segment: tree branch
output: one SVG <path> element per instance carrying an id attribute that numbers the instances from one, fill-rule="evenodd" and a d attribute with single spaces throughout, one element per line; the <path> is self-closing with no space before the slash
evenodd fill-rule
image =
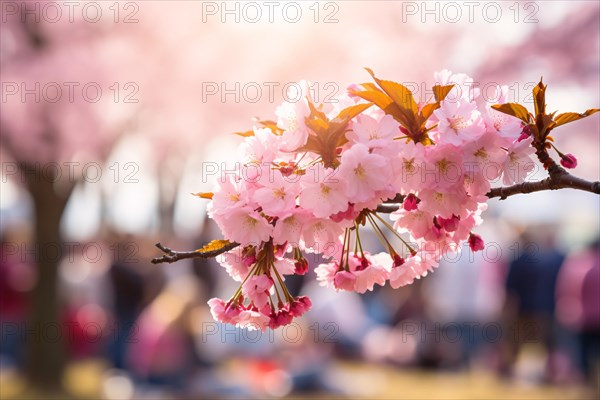
<path id="1" fill-rule="evenodd" d="M 397 204 L 385 203 L 380 205 L 376 208 L 376 212 L 382 213 L 386 213 L 388 214 L 396 211 L 400 208 L 400 204 Z"/>
<path id="2" fill-rule="evenodd" d="M 498 197 L 501 201 L 512 195 L 529 193 L 548 190 L 556 190 L 570 188 L 586 191 L 600 195 L 600 181 L 591 182 L 570 174 L 550 157 L 544 143 L 539 141 L 534 141 L 533 145 L 536 149 L 536 154 L 539 160 L 548 172 L 549 176 L 541 181 L 531 182 L 525 182 L 505 187 L 492 188 L 486 195 L 489 199 Z M 164 246 L 160 242 L 155 245 L 166 254 L 161 257 L 157 257 L 152 260 L 152 264 L 167 263 L 172 263 L 183 259 L 198 258 L 212 258 L 231 250 L 240 245 L 237 243 L 231 243 L 217 250 L 206 252 L 193 251 L 187 252 L 178 252 Z M 377 207 L 376 211 L 382 213 L 391 213 L 399 209 L 406 196 L 398 194 L 392 199 L 386 201 Z"/>
<path id="3" fill-rule="evenodd" d="M 180 260 L 184 259 L 199 258 L 212 258 L 231 250 L 240 245 L 234 242 L 235 243 L 230 243 L 217 250 L 204 252 L 194 251 L 189 251 L 183 252 L 175 251 L 169 248 L 164 246 L 160 243 L 157 243 L 155 246 L 165 253 L 163 256 L 154 258 L 150 261 L 154 264 L 167 263 L 173 263 Z"/>
<path id="4" fill-rule="evenodd" d="M 600 194 L 600 182 L 590 182 L 567 173 L 556 177 L 550 176 L 540 181 L 532 182 L 525 182 L 511 186 L 495 188 L 491 189 L 487 194 L 488 199 L 498 197 L 503 200 L 510 196 L 517 194 L 524 194 L 541 191 L 571 188 L 590 192 Z"/>
<path id="5" fill-rule="evenodd" d="M 559 165 L 550 157 L 543 141 L 535 140 L 532 145 L 536 148 L 536 153 L 537 157 L 547 171 L 549 176 L 541 181 L 531 182 L 525 182 L 511 186 L 492 189 L 486 194 L 488 198 L 493 198 L 498 197 L 503 200 L 510 196 L 517 194 L 525 194 L 539 191 L 554 190 L 569 188 L 586 191 L 600 195 L 600 181 L 592 182 L 572 175 Z"/>

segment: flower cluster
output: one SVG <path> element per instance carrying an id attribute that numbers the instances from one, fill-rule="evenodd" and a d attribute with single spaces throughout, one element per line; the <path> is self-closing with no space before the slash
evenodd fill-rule
<path id="1" fill-rule="evenodd" d="M 371 83 L 352 86 L 333 103 L 318 105 L 313 102 L 307 82 L 297 84 L 303 93 L 296 102 L 285 102 L 276 109 L 277 121 L 258 121 L 253 130 L 244 133 L 235 170 L 222 174 L 213 193 L 202 195 L 212 199 L 207 210 L 228 241 L 239 243 L 238 247 L 220 257 L 219 262 L 241 286 L 230 300 L 211 299 L 209 303 L 214 318 L 223 322 L 256 329 L 274 328 L 289 323 L 312 306 L 307 297 L 292 297 L 284 283 L 286 274 L 305 274 L 308 270 L 307 253 L 317 253 L 328 260 L 314 269 L 320 283 L 335 289 L 363 293 L 387 282 L 395 289 L 408 284 L 432 271 L 445 253 L 460 251 L 465 241 L 473 251 L 482 250 L 485 242 L 473 230 L 481 221 L 492 182 L 499 181 L 506 185 L 522 182 L 533 168 L 534 140 L 527 125 L 517 118 L 491 107 L 506 102 L 507 87 L 497 87 L 494 98 L 484 100 L 468 76 L 444 71 L 437 74 L 432 98 L 416 101 L 410 91 L 398 83 L 377 79 L 369 69 L 377 85 Z M 373 231 L 385 251 L 374 255 L 362 247 L 360 232 Z M 398 205 L 389 217 L 378 210 L 385 203 Z M 575 166 L 576 160 L 570 155 L 561 155 L 563 165 Z"/>

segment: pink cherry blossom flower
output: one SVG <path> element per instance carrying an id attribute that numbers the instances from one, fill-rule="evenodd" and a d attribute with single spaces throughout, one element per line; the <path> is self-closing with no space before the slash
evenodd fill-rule
<path id="1" fill-rule="evenodd" d="M 368 115 L 364 114 L 357 117 L 350 131 L 346 135 L 348 139 L 356 143 L 362 143 L 369 147 L 385 147 L 390 145 L 395 137 L 399 136 L 399 123 L 390 115 L 385 115 L 379 120 L 376 119 Z"/>
<path id="2" fill-rule="evenodd" d="M 460 221 L 460 217 L 456 216 L 457 215 L 453 215 L 449 218 L 438 217 L 437 220 L 443 229 L 449 232 L 454 232 L 458 228 Z"/>
<path id="3" fill-rule="evenodd" d="M 360 211 L 355 208 L 353 203 L 349 203 L 347 208 L 343 211 L 341 211 L 338 213 L 331 215 L 330 218 L 331 219 L 335 222 L 339 223 L 345 220 L 346 221 L 352 221 L 357 218 L 360 212 Z"/>
<path id="4" fill-rule="evenodd" d="M 309 131 L 305 124 L 305 118 L 310 115 L 310 109 L 308 103 L 310 96 L 309 84 L 304 80 L 295 85 L 291 85 L 287 93 L 287 98 L 291 101 L 286 101 L 276 109 L 277 121 L 277 126 L 285 131 L 282 136 L 282 150 L 291 152 L 305 145 L 308 139 Z"/>
<path id="5" fill-rule="evenodd" d="M 487 103 L 483 116 L 487 130 L 502 138 L 505 138 L 513 141 L 519 137 L 522 132 L 521 121 L 517 118 L 495 110 L 490 106 L 496 104 L 503 104 L 507 102 L 506 98 L 509 89 L 508 86 L 496 86 L 495 92 Z"/>
<path id="6" fill-rule="evenodd" d="M 289 310 L 289 302 L 283 307 L 276 311 L 272 309 L 269 317 L 270 319 L 269 324 L 269 328 L 274 329 L 286 325 L 290 324 L 293 320 L 293 316 Z"/>
<path id="7" fill-rule="evenodd" d="M 452 188 L 462 184 L 464 179 L 463 161 L 461 148 L 451 145 L 436 145 L 426 150 L 426 159 L 421 171 L 425 187 L 430 188 L 441 189 Z"/>
<path id="8" fill-rule="evenodd" d="M 257 212 L 247 207 L 235 209 L 224 215 L 214 215 L 213 218 L 223 233 L 225 238 L 233 242 L 237 242 L 244 246 L 249 244 L 256 245 L 268 241 L 272 233 L 273 229 L 271 224 Z"/>
<path id="9" fill-rule="evenodd" d="M 417 259 L 416 257 L 409 257 L 402 265 L 394 267 L 390 272 L 389 278 L 390 286 L 395 289 L 408 285 L 412 284 L 416 276 L 419 276 L 412 267 Z"/>
<path id="10" fill-rule="evenodd" d="M 421 143 L 408 142 L 410 143 L 399 142 L 400 147 L 398 156 L 392 158 L 391 162 L 394 179 L 394 188 L 398 193 L 403 192 L 418 191 L 424 184 L 423 168 L 425 165 L 425 148 Z"/>
<path id="11" fill-rule="evenodd" d="M 245 138 L 239 148 L 239 158 L 242 164 L 268 165 L 278 157 L 280 147 L 282 146 L 280 137 L 276 135 L 268 128 L 255 128 L 253 136 Z"/>
<path id="12" fill-rule="evenodd" d="M 414 238 L 420 238 L 425 236 L 431 228 L 433 224 L 433 215 L 425 211 L 420 210 L 416 210 L 408 212 L 402 209 L 390 214 L 390 218 L 394 223 L 393 227 L 400 232 L 410 232 Z"/>
<path id="13" fill-rule="evenodd" d="M 294 297 L 294 301 L 290 303 L 289 309 L 290 313 L 293 317 L 298 317 L 302 315 L 308 311 L 312 308 L 312 303 L 310 299 L 306 296 L 299 296 L 295 298 Z"/>
<path id="14" fill-rule="evenodd" d="M 440 144 L 444 144 L 461 145 L 466 142 L 477 139 L 484 133 L 486 128 L 480 113 L 477 109 L 477 105 L 473 102 L 457 101 L 443 101 L 441 107 L 434 111 L 434 115 L 438 118 L 439 122 L 437 128 L 439 133 L 436 137 Z"/>
<path id="15" fill-rule="evenodd" d="M 335 262 L 322 263 L 314 269 L 320 286 L 334 287 L 334 279 L 336 274 L 340 268 L 339 264 L 336 260 Z"/>
<path id="16" fill-rule="evenodd" d="M 431 143 L 415 143 L 408 129 L 379 107 L 371 106 L 340 128 L 345 136 L 325 144 L 335 151 L 336 165 L 325 167 L 320 150 L 311 146 L 311 151 L 300 150 L 309 139 L 324 140 L 326 135 L 311 137 L 316 134 L 305 125 L 312 101 L 306 82 L 294 88 L 297 92 L 277 109 L 277 123 L 282 132 L 256 127 L 253 136 L 244 139 L 238 155 L 238 165 L 219 180 L 208 208 L 209 217 L 217 223 L 225 239 L 241 243 L 239 247 L 224 254 L 218 261 L 233 279 L 242 283 L 229 302 L 214 298 L 208 302 L 214 319 L 237 326 L 263 330 L 285 326 L 311 308 L 311 301 L 305 296 L 290 299 L 289 294 L 273 303 L 272 296 L 280 293 L 290 275 L 304 275 L 310 269 L 304 253 L 318 253 L 325 261 L 315 268 L 318 284 L 335 289 L 364 293 L 388 281 L 393 289 L 408 285 L 434 271 L 443 256 L 460 254 L 466 241 L 473 252 L 485 249 L 483 239 L 472 231 L 482 222 L 491 185 L 501 178 L 505 185 L 523 182 L 534 166 L 531 156 L 535 153 L 532 131 L 519 120 L 494 110 L 490 105 L 506 103 L 507 87 L 496 87 L 492 98 L 476 101 L 479 94 L 471 77 L 445 70 L 435 75 L 438 84 L 455 86 L 425 123 Z M 403 205 L 389 215 L 395 230 L 409 242 L 403 247 L 371 255 L 363 240 L 358 255 L 350 250 L 356 246 L 367 215 L 400 194 L 404 196 Z M 334 118 L 343 110 L 364 100 L 350 94 L 344 94 L 334 103 L 315 106 L 331 120 L 329 128 L 335 127 Z M 559 153 L 564 168 L 575 168 L 578 160 L 572 155 Z M 417 103 L 421 111 L 430 100 Z"/>
<path id="17" fill-rule="evenodd" d="M 502 149 L 500 144 L 496 135 L 491 133 L 486 133 L 479 139 L 465 144 L 461 149 L 464 155 L 463 159 L 465 174 L 470 175 L 481 174 L 482 178 L 488 181 L 498 178 L 502 170 L 502 166 L 506 159 L 507 153 Z"/>
<path id="18" fill-rule="evenodd" d="M 236 326 L 238 327 L 247 329 L 251 331 L 256 330 L 260 330 L 264 332 L 269 325 L 270 320 L 269 316 L 257 311 L 248 309 L 250 310 L 244 310 L 238 315 Z"/>
<path id="19" fill-rule="evenodd" d="M 224 323 L 234 323 L 243 309 L 237 305 L 234 305 L 230 303 L 226 303 L 221 299 L 217 298 L 213 298 L 208 301 L 209 308 L 214 319 Z"/>
<path id="20" fill-rule="evenodd" d="M 391 257 L 386 253 L 381 253 L 376 256 L 369 256 L 369 265 L 361 269 L 357 269 L 353 272 L 355 276 L 355 282 L 354 291 L 361 294 L 374 289 L 374 285 L 377 284 L 383 286 L 388 279 L 392 263 Z"/>
<path id="21" fill-rule="evenodd" d="M 299 199 L 299 203 L 302 208 L 312 212 L 314 216 L 321 218 L 325 218 L 347 209 L 348 205 L 346 193 L 346 182 L 332 169 L 326 168 L 321 164 L 317 164 L 309 169 L 303 177 L 301 181 L 302 189 Z"/>
<path id="22" fill-rule="evenodd" d="M 458 188 L 445 190 L 443 189 L 423 189 L 419 195 L 422 201 L 420 209 L 427 210 L 433 214 L 439 215 L 443 217 L 449 218 L 453 215 L 457 215 L 459 216 L 467 210 L 476 208 L 476 202 L 470 199 L 463 187 L 456 187 Z"/>
<path id="23" fill-rule="evenodd" d="M 274 265 L 278 272 L 282 275 L 290 275 L 295 273 L 296 269 L 295 262 L 293 259 L 287 258 L 276 258 L 274 262 Z"/>
<path id="24" fill-rule="evenodd" d="M 351 272 L 343 270 L 336 273 L 333 280 L 334 286 L 337 290 L 353 291 L 355 290 L 356 276 Z"/>
<path id="25" fill-rule="evenodd" d="M 346 185 L 346 194 L 349 202 L 362 202 L 370 200 L 374 195 L 375 191 L 384 189 L 389 183 L 389 170 L 386 166 L 386 160 L 382 156 L 374 154 L 369 154 L 369 148 L 359 142 L 343 153 L 339 170 L 339 179 L 345 181 Z"/>
<path id="26" fill-rule="evenodd" d="M 288 243 L 297 248 L 300 244 L 303 228 L 305 223 L 313 219 L 312 217 L 307 211 L 297 208 L 288 213 L 288 214 L 279 218 L 276 222 L 273 232 L 273 239 L 275 244 L 281 244 Z"/>
<path id="27" fill-rule="evenodd" d="M 247 275 L 250 268 L 249 268 L 252 263 L 248 264 L 249 257 L 244 255 L 244 248 L 241 246 L 239 246 L 234 249 L 225 253 L 217 258 L 217 260 L 221 266 L 223 266 L 229 275 L 236 281 L 241 282 Z M 255 261 L 255 256 L 251 258 Z"/>
<path id="28" fill-rule="evenodd" d="M 338 224 L 329 219 L 320 219 L 316 218 L 307 222 L 304 226 L 302 235 L 306 248 L 321 253 L 337 249 L 341 251 L 340 236 L 344 229 Z"/>
<path id="29" fill-rule="evenodd" d="M 296 205 L 296 197 L 300 190 L 299 183 L 282 176 L 279 170 L 271 170 L 268 174 L 262 175 L 259 183 L 263 187 L 256 189 L 252 197 L 255 202 L 261 206 L 264 213 L 271 216 L 280 216 L 287 215 Z"/>
<path id="30" fill-rule="evenodd" d="M 221 214 L 226 213 L 232 209 L 244 207 L 244 206 L 248 205 L 248 197 L 242 180 L 230 175 L 228 175 L 219 180 L 214 191 L 212 202 L 209 205 L 208 212 L 211 217 L 215 214 Z"/>
<path id="31" fill-rule="evenodd" d="M 453 74 L 450 70 L 444 69 L 444 70 L 434 73 L 434 77 L 437 84 L 446 85 L 454 84 L 454 86 L 445 99 L 447 101 L 453 101 L 462 100 L 472 102 L 480 96 L 480 89 L 476 87 L 473 78 L 463 73 Z"/>
<path id="32" fill-rule="evenodd" d="M 532 136 L 527 139 L 516 142 L 508 149 L 508 154 L 505 162 L 503 166 L 503 184 L 506 185 L 523 182 L 530 171 L 532 171 L 534 167 L 534 163 L 530 156 L 535 153 L 535 149 L 531 145 L 533 141 Z"/>
<path id="33" fill-rule="evenodd" d="M 243 294 L 247 298 L 259 309 L 265 306 L 268 302 L 269 295 L 269 291 L 273 285 L 273 281 L 265 275 L 255 275 L 257 276 L 252 276 L 246 281 L 242 287 Z"/>

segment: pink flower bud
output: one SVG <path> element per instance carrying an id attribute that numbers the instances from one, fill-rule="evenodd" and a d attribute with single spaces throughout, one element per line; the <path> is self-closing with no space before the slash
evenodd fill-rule
<path id="1" fill-rule="evenodd" d="M 562 155 L 561 160 L 560 162 L 563 167 L 571 169 L 575 168 L 577 165 L 577 160 L 575 156 L 571 154 L 566 154 Z"/>
<path id="2" fill-rule="evenodd" d="M 303 257 L 295 261 L 295 274 L 302 275 L 306 274 L 308 271 L 308 261 Z"/>
<path id="3" fill-rule="evenodd" d="M 472 233 L 470 233 L 468 241 L 470 248 L 473 252 L 481 250 L 485 249 L 484 248 L 484 243 L 483 239 L 479 235 Z"/>
<path id="4" fill-rule="evenodd" d="M 519 142 L 528 138 L 531 136 L 531 129 L 529 125 L 525 125 L 520 136 L 517 140 L 517 142 Z"/>
<path id="5" fill-rule="evenodd" d="M 417 206 L 420 201 L 413 193 L 411 193 L 404 199 L 403 204 L 403 208 L 407 211 L 411 211 L 417 209 Z"/>
<path id="6" fill-rule="evenodd" d="M 300 296 L 295 298 L 293 302 L 291 302 L 289 307 L 290 313 L 293 317 L 298 317 L 302 315 L 306 312 L 309 311 L 312 306 L 311 300 L 306 296 Z"/>
<path id="7" fill-rule="evenodd" d="M 270 317 L 269 326 L 272 330 L 282 326 L 290 324 L 293 320 L 293 316 L 287 307 L 287 303 L 285 307 L 277 311 L 272 311 L 269 316 Z"/>

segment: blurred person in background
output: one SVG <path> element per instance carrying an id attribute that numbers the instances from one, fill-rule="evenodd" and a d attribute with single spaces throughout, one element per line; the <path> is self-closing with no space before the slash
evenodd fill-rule
<path id="1" fill-rule="evenodd" d="M 25 256 L 23 246 L 30 246 L 25 233 L 17 228 L 8 228 L 2 234 L 0 256 L 0 322 L 1 326 L 0 351 L 0 368 L 9 366 L 22 367 L 24 362 L 24 342 L 27 338 L 24 333 L 24 328 L 26 323 L 27 311 L 29 304 L 28 293 L 35 283 L 37 275 L 34 267 Z"/>
<path id="2" fill-rule="evenodd" d="M 599 387 L 598 377 L 600 372 L 600 239 L 596 238 L 586 249 L 569 254 L 559 274 L 556 293 L 557 307 L 557 319 L 575 336 L 576 348 L 576 361 L 590 384 Z"/>
<path id="3" fill-rule="evenodd" d="M 148 244 L 148 240 L 144 240 L 140 237 L 124 236 L 113 233 L 114 248 L 117 249 L 114 253 L 113 261 L 109 271 L 110 280 L 112 288 L 111 310 L 114 317 L 114 333 L 109 348 L 110 360 L 115 368 L 127 370 L 126 353 L 130 344 L 139 340 L 140 326 L 136 322 L 145 308 L 158 296 L 165 283 L 164 272 L 147 264 L 146 254 L 132 253 L 130 248 L 132 244 L 138 245 L 142 248 L 148 247 L 143 244 Z"/>
<path id="4" fill-rule="evenodd" d="M 499 252 L 494 256 L 492 246 L 496 244 L 490 240 L 486 252 L 473 253 L 467 249 L 456 256 L 444 258 L 435 272 L 423 282 L 426 313 L 441 329 L 440 336 L 442 356 L 446 365 L 465 368 L 470 366 L 471 362 L 492 363 L 492 359 L 483 360 L 482 356 L 491 356 L 496 339 L 495 335 L 496 327 L 491 326 L 497 319 L 500 313 L 504 296 L 504 290 L 502 278 L 505 268 L 499 257 Z"/>
<path id="5" fill-rule="evenodd" d="M 188 378 L 188 374 L 195 360 L 192 340 L 187 327 L 188 314 L 192 305 L 196 303 L 198 287 L 196 282 L 190 274 L 181 274 L 170 278 L 161 291 L 154 299 L 141 313 L 134 324 L 135 330 L 135 337 L 128 344 L 126 351 L 126 364 L 140 382 L 172 389 L 181 388 Z"/>
<path id="6" fill-rule="evenodd" d="M 542 379 L 552 380 L 554 373 L 553 357 L 556 347 L 555 290 L 559 272 L 565 256 L 556 248 L 554 235 L 555 227 L 551 226 L 539 226 L 529 228 L 522 234 L 515 250 L 515 259 L 510 263 L 506 283 L 506 298 L 505 311 L 509 324 L 508 331 L 513 335 L 506 335 L 507 345 L 504 362 L 502 367 L 503 373 L 513 374 L 515 365 L 522 354 L 525 344 L 537 343 L 544 349 L 545 368 Z"/>

